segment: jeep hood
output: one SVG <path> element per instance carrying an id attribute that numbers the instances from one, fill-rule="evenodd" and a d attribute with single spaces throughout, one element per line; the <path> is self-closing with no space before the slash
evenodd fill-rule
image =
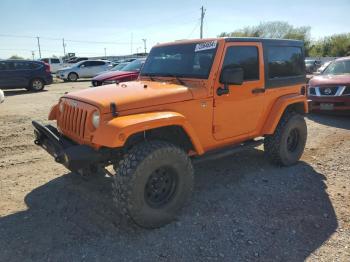
<path id="1" fill-rule="evenodd" d="M 180 85 L 162 82 L 144 81 L 137 81 L 133 82 L 126 82 L 118 85 L 114 84 L 102 86 L 98 88 L 90 88 L 70 93 L 62 97 L 84 102 L 98 107 L 102 114 L 111 112 L 110 107 L 110 103 L 115 102 L 118 112 L 133 109 L 171 103 L 188 100 L 192 100 L 193 96 L 189 88 Z"/>
<path id="2" fill-rule="evenodd" d="M 315 76 L 310 79 L 309 84 L 310 86 L 327 85 L 349 85 L 350 83 L 350 75 L 318 75 L 320 76 Z"/>

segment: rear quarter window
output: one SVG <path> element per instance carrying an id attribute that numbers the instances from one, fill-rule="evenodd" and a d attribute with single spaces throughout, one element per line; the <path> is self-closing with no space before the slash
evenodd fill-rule
<path id="1" fill-rule="evenodd" d="M 51 61 L 52 64 L 59 64 L 60 62 L 60 60 L 56 58 L 52 58 Z"/>
<path id="2" fill-rule="evenodd" d="M 290 47 L 280 46 L 271 46 L 268 50 L 268 75 L 269 79 L 300 76 L 304 74 L 304 68 L 305 66 L 303 56 L 303 52 L 302 48 L 289 46 Z"/>

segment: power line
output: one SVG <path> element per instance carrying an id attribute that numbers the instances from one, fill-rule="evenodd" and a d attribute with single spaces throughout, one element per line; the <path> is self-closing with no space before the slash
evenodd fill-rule
<path id="1" fill-rule="evenodd" d="M 198 19 L 194 27 L 191 32 L 186 38 L 190 38 L 194 32 L 198 27 L 200 24 L 200 20 Z"/>

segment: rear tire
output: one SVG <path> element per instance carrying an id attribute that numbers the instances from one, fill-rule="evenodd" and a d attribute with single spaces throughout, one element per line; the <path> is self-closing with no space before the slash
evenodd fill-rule
<path id="1" fill-rule="evenodd" d="M 68 80 L 72 82 L 76 82 L 77 81 L 79 77 L 78 78 L 78 74 L 77 74 L 73 72 L 74 73 L 69 73 L 68 78 Z"/>
<path id="2" fill-rule="evenodd" d="M 120 162 L 116 169 L 116 173 L 113 184 L 113 200 L 120 213 L 133 221 L 141 227 L 150 228 L 155 228 L 160 227 L 174 220 L 176 216 L 192 192 L 193 184 L 193 169 L 191 161 L 187 155 L 183 150 L 172 144 L 161 141 L 151 141 L 142 143 L 135 146 L 128 152 Z"/>
<path id="3" fill-rule="evenodd" d="M 44 89 L 45 85 L 45 84 L 43 80 L 39 78 L 34 78 L 36 79 L 32 79 L 30 83 L 29 88 L 28 90 L 35 91 L 35 92 L 42 91 Z"/>
<path id="4" fill-rule="evenodd" d="M 303 116 L 293 111 L 286 111 L 282 117 L 274 133 L 274 134 L 265 137 L 264 144 L 264 148 L 265 152 L 272 162 L 280 166 L 289 166 L 294 164 L 298 162 L 303 153 L 305 147 L 307 136 L 307 128 L 305 120 Z"/>

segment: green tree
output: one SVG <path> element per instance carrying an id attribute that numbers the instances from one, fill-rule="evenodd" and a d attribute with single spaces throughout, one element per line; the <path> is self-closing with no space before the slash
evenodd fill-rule
<path id="1" fill-rule="evenodd" d="M 267 38 L 290 39 L 303 40 L 306 48 L 306 54 L 308 50 L 311 42 L 310 39 L 310 32 L 311 28 L 307 26 L 295 27 L 286 22 L 280 21 L 273 21 L 271 22 L 263 22 L 256 26 L 250 26 L 228 33 L 224 32 L 219 35 L 221 37 L 229 36 L 234 37 L 262 37 Z"/>
<path id="2" fill-rule="evenodd" d="M 10 59 L 24 59 L 24 58 L 17 55 L 12 55 L 12 56 L 8 58 Z"/>

